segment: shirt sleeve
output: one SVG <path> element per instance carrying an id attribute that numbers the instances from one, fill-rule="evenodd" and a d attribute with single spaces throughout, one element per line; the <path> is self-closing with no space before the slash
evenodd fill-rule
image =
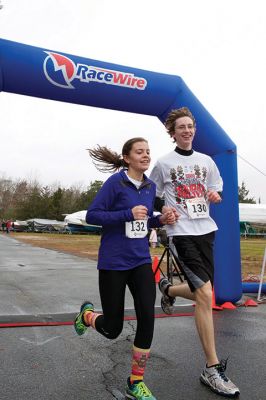
<path id="1" fill-rule="evenodd" d="M 112 206 L 115 202 L 117 194 L 116 191 L 116 186 L 109 178 L 104 184 L 97 194 L 95 198 L 87 210 L 86 219 L 87 224 L 103 225 L 101 226 L 115 224 L 127 221 L 131 221 L 135 219 L 134 218 L 131 209 L 120 210 L 112 211 Z"/>
<path id="2" fill-rule="evenodd" d="M 218 168 L 213 160 L 210 158 L 211 161 L 210 166 L 210 170 L 208 175 L 207 188 L 209 190 L 213 190 L 217 192 L 222 192 L 223 188 L 223 181 Z"/>
<path id="3" fill-rule="evenodd" d="M 164 199 L 160 198 L 161 197 L 156 196 L 154 204 L 154 209 L 157 211 L 161 212 L 163 207 L 165 204 L 165 203 Z"/>
<path id="4" fill-rule="evenodd" d="M 151 228 L 158 228 L 163 226 L 163 224 L 161 224 L 159 219 L 160 217 L 160 215 L 156 215 L 158 216 L 152 216 L 152 217 L 148 219 L 148 226 L 149 230 Z"/>
<path id="5" fill-rule="evenodd" d="M 164 192 L 164 182 L 162 170 L 162 167 L 158 161 L 157 161 L 151 172 L 150 176 L 148 177 L 155 183 L 156 187 L 156 196 L 161 198 L 163 196 Z"/>

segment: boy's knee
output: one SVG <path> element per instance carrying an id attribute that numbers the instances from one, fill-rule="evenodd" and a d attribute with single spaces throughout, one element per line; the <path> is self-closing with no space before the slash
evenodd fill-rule
<path id="1" fill-rule="evenodd" d="M 196 301 L 200 303 L 208 303 L 212 301 L 212 287 L 210 282 L 208 282 L 203 285 L 203 286 L 195 290 Z"/>

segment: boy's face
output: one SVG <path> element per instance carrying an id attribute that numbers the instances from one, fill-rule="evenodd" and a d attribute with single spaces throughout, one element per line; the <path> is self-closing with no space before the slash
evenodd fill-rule
<path id="1" fill-rule="evenodd" d="M 193 121 L 190 117 L 185 116 L 177 119 L 175 123 L 175 133 L 171 136 L 175 139 L 177 146 L 184 150 L 189 150 L 192 148 L 192 144 L 195 133 L 195 129 Z"/>

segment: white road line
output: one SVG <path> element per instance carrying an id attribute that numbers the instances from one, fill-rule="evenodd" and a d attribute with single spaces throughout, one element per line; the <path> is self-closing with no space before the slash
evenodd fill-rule
<path id="1" fill-rule="evenodd" d="M 48 343 L 49 342 L 61 337 L 62 336 L 57 336 L 50 338 L 43 341 L 31 340 L 23 337 L 19 339 L 27 343 L 32 344 L 36 346 L 41 346 Z"/>

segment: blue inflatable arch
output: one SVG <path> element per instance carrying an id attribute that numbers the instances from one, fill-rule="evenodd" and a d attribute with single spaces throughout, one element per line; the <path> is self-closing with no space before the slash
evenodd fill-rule
<path id="1" fill-rule="evenodd" d="M 215 245 L 215 261 L 216 265 L 215 280 L 215 290 L 217 303 L 228 301 L 235 302 L 242 296 L 240 246 L 236 146 L 194 95 L 179 76 L 167 75 L 75 56 L 1 39 L 0 40 L 0 90 L 12 93 L 91 106 L 156 116 L 163 122 L 171 109 L 187 106 L 195 116 L 197 123 L 197 131 L 194 143 L 194 148 L 211 156 L 215 161 L 219 168 L 224 181 L 223 202 L 219 205 L 212 208 L 211 212 L 219 227 Z"/>

